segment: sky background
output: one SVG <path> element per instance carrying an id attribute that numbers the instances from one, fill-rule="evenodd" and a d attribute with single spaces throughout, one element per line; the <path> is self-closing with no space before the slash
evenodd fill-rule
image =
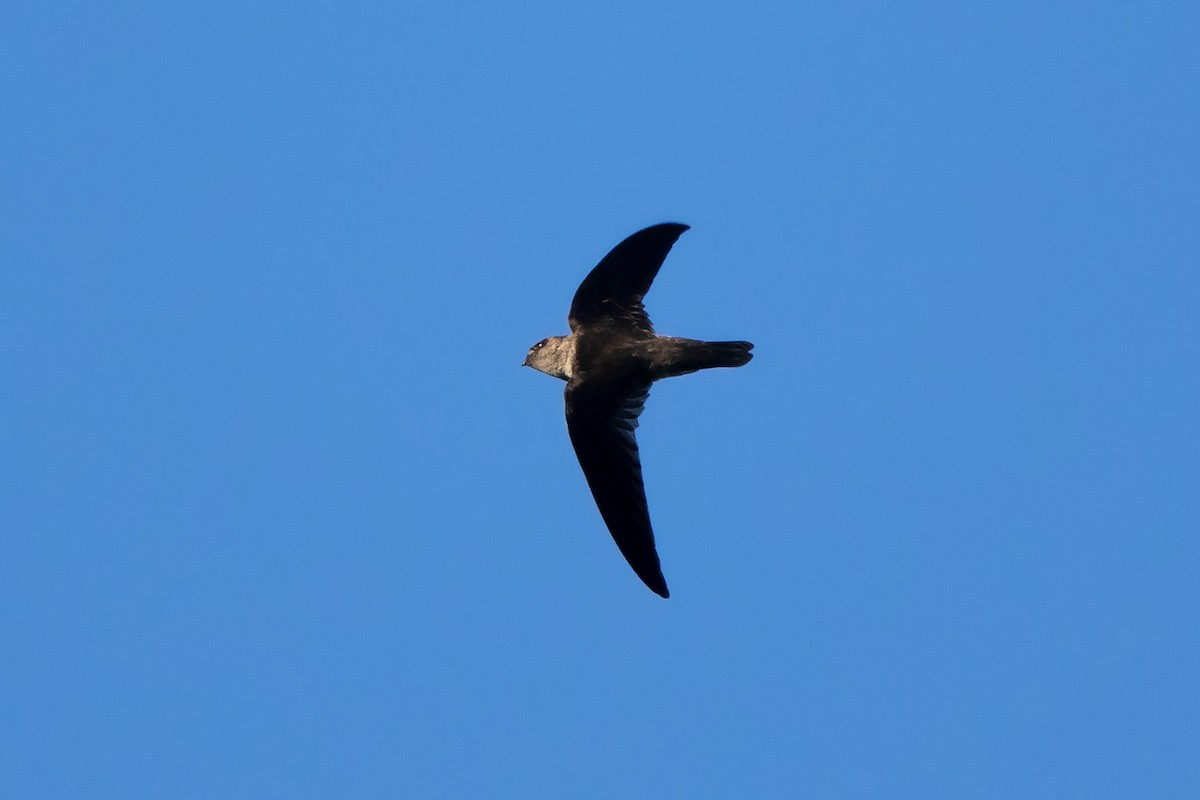
<path id="1" fill-rule="evenodd" d="M 1195 3 L 305 3 L 16 3 L 0 13 L 0 796 L 11 798 L 712 798 L 1197 798 L 1200 790 L 1200 17 Z M 586 272 L 626 234 L 665 220 L 689 223 L 646 301 L 661 333 L 756 342 L 753 363 L 657 384 L 637 432 L 670 601 L 644 588 L 617 552 L 597 513 L 565 433 L 560 382 L 518 366 L 532 342 L 565 331 L 569 299 Z"/>

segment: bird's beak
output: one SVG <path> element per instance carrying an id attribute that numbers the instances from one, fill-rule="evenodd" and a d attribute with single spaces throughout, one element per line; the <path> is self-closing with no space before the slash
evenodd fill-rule
<path id="1" fill-rule="evenodd" d="M 528 356 L 523 361 L 521 365 L 522 366 L 529 366 Z"/>

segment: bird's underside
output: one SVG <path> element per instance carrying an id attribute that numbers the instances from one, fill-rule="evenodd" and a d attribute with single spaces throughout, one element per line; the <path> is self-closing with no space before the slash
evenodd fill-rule
<path id="1" fill-rule="evenodd" d="M 566 419 L 571 440 L 598 508 L 616 544 L 637 575 L 657 594 L 668 597 L 648 510 L 635 431 L 653 380 L 707 368 L 740 366 L 752 359 L 749 342 L 709 342 L 656 335 L 641 302 L 672 246 L 688 226 L 667 222 L 641 230 L 617 245 L 587 276 L 573 298 L 569 316 L 571 336 L 547 338 L 533 347 L 524 363 L 568 381 L 565 392 Z"/>

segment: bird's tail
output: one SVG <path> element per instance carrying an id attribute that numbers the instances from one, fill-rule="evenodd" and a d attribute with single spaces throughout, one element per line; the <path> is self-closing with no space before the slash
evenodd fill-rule
<path id="1" fill-rule="evenodd" d="M 676 346 L 662 377 L 687 374 L 702 369 L 722 367 L 740 367 L 751 360 L 753 344 L 745 341 L 707 342 L 693 340 L 681 339 L 676 341 Z"/>
<path id="2" fill-rule="evenodd" d="M 753 357 L 751 351 L 753 347 L 753 343 L 742 341 L 731 341 L 727 342 L 707 342 L 703 343 L 704 348 L 703 355 L 707 361 L 700 368 L 715 367 L 739 367 L 749 362 Z"/>

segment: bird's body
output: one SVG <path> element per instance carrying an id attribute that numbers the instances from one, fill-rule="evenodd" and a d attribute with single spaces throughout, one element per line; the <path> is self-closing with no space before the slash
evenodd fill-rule
<path id="1" fill-rule="evenodd" d="M 688 226 L 666 222 L 640 231 L 620 243 L 590 272 L 577 291 L 568 316 L 572 334 L 541 340 L 530 351 L 524 364 L 568 382 L 565 393 L 568 432 L 599 509 L 618 547 L 641 579 L 663 598 L 669 595 L 660 567 L 647 507 L 634 429 L 653 381 L 708 368 L 742 366 L 752 358 L 750 342 L 711 342 L 656 335 L 641 302 L 671 247 Z"/>

